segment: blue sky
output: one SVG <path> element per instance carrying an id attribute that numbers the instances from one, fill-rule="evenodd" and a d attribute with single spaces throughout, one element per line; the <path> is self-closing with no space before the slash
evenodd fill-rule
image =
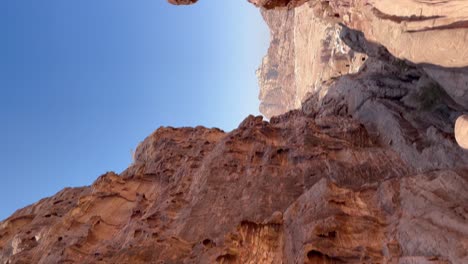
<path id="1" fill-rule="evenodd" d="M 255 71 L 267 49 L 269 34 L 258 10 L 243 0 L 204 0 L 195 5 L 187 7 L 174 7 L 161 0 L 85 0 L 75 1 L 53 0 L 16 0 L 0 2 L 0 170 L 0 219 L 5 218 L 16 210 L 53 194 L 67 186 L 89 185 L 101 174 L 107 171 L 121 172 L 131 162 L 131 150 L 158 126 L 192 126 L 201 125 L 231 130 L 249 114 L 258 114 L 258 89 Z"/>

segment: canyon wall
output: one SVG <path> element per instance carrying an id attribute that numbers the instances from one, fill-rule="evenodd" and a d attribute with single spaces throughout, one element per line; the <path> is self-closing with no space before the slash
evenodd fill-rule
<path id="1" fill-rule="evenodd" d="M 262 9 L 265 19 L 271 30 L 272 42 L 268 53 L 259 69 L 260 99 L 262 103 L 260 110 L 267 116 L 273 116 L 299 107 L 308 96 L 308 92 L 325 94 L 327 89 L 323 84 L 339 76 L 357 72 L 364 59 L 362 50 L 349 50 L 339 36 L 339 31 L 344 27 L 362 32 L 368 41 L 385 47 L 391 55 L 424 70 L 429 77 L 436 82 L 459 104 L 468 109 L 468 35 L 468 3 L 464 1 L 423 1 L 401 0 L 399 1 L 309 1 L 293 9 L 282 8 L 273 10 Z M 276 79 L 271 77 L 270 70 L 275 70 L 277 64 L 284 68 Z M 286 96 L 275 96 L 277 89 L 287 91 Z"/>
<path id="2" fill-rule="evenodd" d="M 251 0 L 260 10 L 271 31 L 271 45 L 257 72 L 260 86 L 261 111 L 269 120 L 249 115 L 235 130 L 229 132 L 201 127 L 189 128 L 161 127 L 143 141 L 136 150 L 134 163 L 122 173 L 109 172 L 99 177 L 90 187 L 69 188 L 18 211 L 0 224 L 0 263 L 370 263 L 433 264 L 468 263 L 468 152 L 459 146 L 466 147 L 467 118 L 467 90 L 466 3 L 462 1 L 416 1 L 412 0 L 380 1 L 351 1 Z M 197 1 L 169 0 L 174 4 L 191 4 Z"/>
<path id="3" fill-rule="evenodd" d="M 383 146 L 360 124 L 350 117 L 332 116 L 312 117 L 317 114 L 293 111 L 265 122 L 261 117 L 248 117 L 232 132 L 203 128 L 160 128 L 137 147 L 134 164 L 119 175 L 111 172 L 101 176 L 90 187 L 66 189 L 17 212 L 0 225 L 0 262 L 5 263 L 368 263 L 462 263 L 468 261 L 467 238 L 468 171 L 462 167 L 418 173 L 418 168 L 402 160 L 397 152 Z"/>

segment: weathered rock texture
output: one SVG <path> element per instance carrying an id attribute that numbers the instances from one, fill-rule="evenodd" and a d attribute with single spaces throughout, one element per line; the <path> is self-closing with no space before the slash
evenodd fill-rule
<path id="1" fill-rule="evenodd" d="M 383 44 L 396 57 L 409 60 L 415 63 L 426 63 L 449 67 L 468 67 L 468 48 L 466 44 L 468 40 L 467 30 L 468 26 L 468 2 L 461 0 L 446 1 L 442 0 L 428 0 L 424 1 L 412 0 L 368 0 L 364 1 L 352 0 L 248 0 L 251 4 L 267 9 L 275 8 L 286 11 L 296 7 L 313 9 L 318 17 L 325 20 L 339 21 L 354 29 L 364 32 L 369 40 Z M 173 4 L 192 4 L 198 0 L 167 0 Z"/>
<path id="2" fill-rule="evenodd" d="M 468 65 L 467 29 L 468 25 L 468 3 L 464 1 L 447 1 L 431 0 L 427 1 L 403 0 L 335 1 L 309 1 L 310 5 L 322 16 L 331 16 L 339 19 L 348 26 L 363 32 L 369 40 L 382 44 L 396 57 L 409 60 L 415 63 L 428 63 L 448 67 L 464 67 Z"/>
<path id="3" fill-rule="evenodd" d="M 160 128 L 139 145 L 134 164 L 121 174 L 108 173 L 100 177 L 89 187 L 68 189 L 17 212 L 0 225 L 0 262 L 5 263 L 287 263 L 462 263 L 468 261 L 468 195 L 466 191 L 468 173 L 459 162 L 452 169 L 418 173 L 413 165 L 402 160 L 396 152 L 379 144 L 360 124 L 348 117 L 333 116 L 313 117 L 300 111 L 294 111 L 266 122 L 260 117 L 249 117 L 234 131 L 226 133 L 217 129 L 198 128 Z"/>
<path id="4" fill-rule="evenodd" d="M 261 86 L 262 112 L 272 119 L 268 122 L 259 117 L 249 116 L 232 132 L 203 128 L 160 128 L 142 142 L 136 150 L 134 163 L 120 175 L 110 172 L 101 176 L 89 187 L 65 189 L 54 196 L 20 210 L 0 224 L 0 263 L 402 263 L 468 263 L 468 152 L 457 146 L 456 139 L 463 147 L 465 143 L 466 122 L 462 114 L 468 110 L 465 70 L 441 67 L 466 65 L 464 49 L 460 44 L 463 35 L 466 4 L 462 1 L 343 1 L 250 1 L 269 10 L 262 11 L 273 35 L 269 51 L 257 73 Z M 458 56 L 446 49 L 444 58 L 438 56 L 445 51 L 439 43 L 443 34 L 449 34 L 459 52 Z M 405 47 L 414 51 L 416 45 L 430 47 L 424 52 L 406 53 Z M 175 4 L 188 4 L 196 1 L 171 1 Z"/>
<path id="5" fill-rule="evenodd" d="M 318 18 L 314 14 L 314 10 L 305 5 L 298 8 L 289 10 L 285 9 L 262 11 L 263 16 L 271 31 L 271 43 L 267 54 L 257 72 L 260 88 L 259 98 L 261 102 L 260 110 L 265 116 L 269 117 L 281 114 L 293 109 L 300 108 L 303 100 L 307 98 L 309 93 L 314 92 L 326 93 L 327 83 L 343 74 L 356 73 L 366 59 L 367 55 L 351 50 L 340 38 L 341 26 Z"/>
<path id="6" fill-rule="evenodd" d="M 261 112 L 269 117 L 300 107 L 302 101 L 308 98 L 307 92 L 327 94 L 326 84 L 339 76 L 357 72 L 362 63 L 364 51 L 349 50 L 339 37 L 341 28 L 337 23 L 362 32 L 367 40 L 385 47 L 392 56 L 412 63 L 425 72 L 433 80 L 438 83 L 453 100 L 468 109 L 468 7 L 466 1 L 416 1 L 412 0 L 386 1 L 333 1 L 300 1 L 299 6 L 294 9 L 285 8 L 272 10 L 261 10 L 271 31 L 271 46 L 258 72 L 260 87 Z M 279 67 L 283 70 L 273 79 L 271 73 Z M 290 5 L 294 1 L 288 1 Z"/>

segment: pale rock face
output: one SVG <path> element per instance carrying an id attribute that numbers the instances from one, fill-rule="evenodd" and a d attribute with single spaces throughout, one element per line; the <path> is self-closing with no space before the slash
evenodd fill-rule
<path id="1" fill-rule="evenodd" d="M 271 42 L 269 50 L 257 72 L 260 89 L 259 98 L 261 102 L 260 110 L 265 116 L 269 117 L 281 114 L 293 109 L 300 108 L 302 101 L 306 99 L 310 93 L 319 93 L 323 95 L 327 92 L 324 88 L 332 80 L 344 74 L 356 73 L 367 58 L 365 54 L 353 52 L 340 38 L 341 26 L 317 18 L 314 14 L 314 10 L 305 4 L 297 8 L 289 10 L 282 9 L 278 10 L 262 10 L 262 14 L 271 31 Z"/>
<path id="2" fill-rule="evenodd" d="M 468 3 L 462 0 L 448 1 L 385 0 L 353 1 L 308 1 L 322 16 L 336 17 L 349 27 L 363 32 L 369 40 L 384 45 L 395 57 L 408 60 L 414 63 L 424 63 L 437 65 L 445 67 L 464 67 L 468 65 L 468 47 L 466 47 L 468 22 Z"/>
<path id="3" fill-rule="evenodd" d="M 340 27 L 335 23 L 341 23 L 347 27 L 361 31 L 368 41 L 384 46 L 392 56 L 405 60 L 412 64 L 417 64 L 436 82 L 445 90 L 452 99 L 464 108 L 468 108 L 468 44 L 467 1 L 440 1 L 436 3 L 425 1 L 401 0 L 399 1 L 310 1 L 293 9 L 263 10 L 264 17 L 272 33 L 270 48 L 258 71 L 261 103 L 260 111 L 268 117 L 280 114 L 292 109 L 297 109 L 310 94 L 319 93 L 322 98 L 327 92 L 327 86 L 337 78 L 344 75 L 356 73 L 366 58 L 362 53 L 350 50 L 342 42 L 339 36 Z M 272 79 L 269 73 L 277 65 L 281 65 L 282 70 L 277 79 Z"/>
<path id="4" fill-rule="evenodd" d="M 461 116 L 457 118 L 455 125 L 455 132 L 454 130 L 456 140 L 461 147 L 465 149 L 468 149 L 468 115 L 461 115 Z"/>
<path id="5" fill-rule="evenodd" d="M 272 39 L 269 51 L 258 71 L 260 89 L 261 111 L 268 117 L 301 107 L 306 112 L 317 112 L 321 115 L 333 115 L 352 116 L 364 124 L 369 132 L 379 137 L 382 143 L 392 148 L 400 154 L 404 160 L 412 164 L 420 171 L 431 169 L 452 168 L 468 161 L 467 152 L 458 148 L 453 140 L 449 138 L 453 133 L 455 118 L 468 108 L 463 99 L 464 79 L 468 76 L 452 72 L 443 68 L 430 66 L 421 66 L 396 58 L 383 46 L 369 41 L 363 33 L 343 26 L 333 26 L 316 17 L 308 5 L 303 5 L 293 10 L 269 10 L 263 12 L 266 21 L 272 31 Z M 453 96 L 455 92 L 462 96 Z M 327 43 L 327 36 L 332 36 Z"/>

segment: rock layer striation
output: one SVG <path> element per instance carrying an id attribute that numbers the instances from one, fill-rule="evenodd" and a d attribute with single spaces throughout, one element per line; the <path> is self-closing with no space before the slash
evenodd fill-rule
<path id="1" fill-rule="evenodd" d="M 265 122 L 261 117 L 248 117 L 232 132 L 203 128 L 159 128 L 137 147 L 134 164 L 119 175 L 109 172 L 100 177 L 89 187 L 66 189 L 51 197 L 18 211 L 0 225 L 0 262 L 5 263 L 280 263 L 462 263 L 468 261 L 468 207 L 468 194 L 465 187 L 468 183 L 468 171 L 463 166 L 467 163 L 457 163 L 449 169 L 418 172 L 419 168 L 403 160 L 397 152 L 380 144 L 363 126 L 351 118 L 293 111 Z"/>
<path id="2" fill-rule="evenodd" d="M 133 164 L 120 174 L 109 172 L 99 177 L 91 186 L 67 189 L 18 211 L 0 224 L 0 263 L 402 263 L 468 263 L 468 152 L 456 146 L 465 144 L 467 105 L 464 69 L 457 66 L 466 66 L 464 47 L 460 46 L 465 26 L 464 1 L 371 1 L 289 1 L 250 1 L 263 8 L 262 13 L 271 30 L 271 46 L 257 73 L 261 87 L 261 111 L 271 119 L 249 116 L 234 130 L 227 133 L 218 129 L 161 127 L 145 139 L 137 148 Z M 438 44 L 444 34 L 450 34 L 459 53 L 458 57 Z M 423 53 L 413 49 L 422 43 L 432 48 Z M 197 1 L 171 1 L 175 4 L 190 4 Z"/>

